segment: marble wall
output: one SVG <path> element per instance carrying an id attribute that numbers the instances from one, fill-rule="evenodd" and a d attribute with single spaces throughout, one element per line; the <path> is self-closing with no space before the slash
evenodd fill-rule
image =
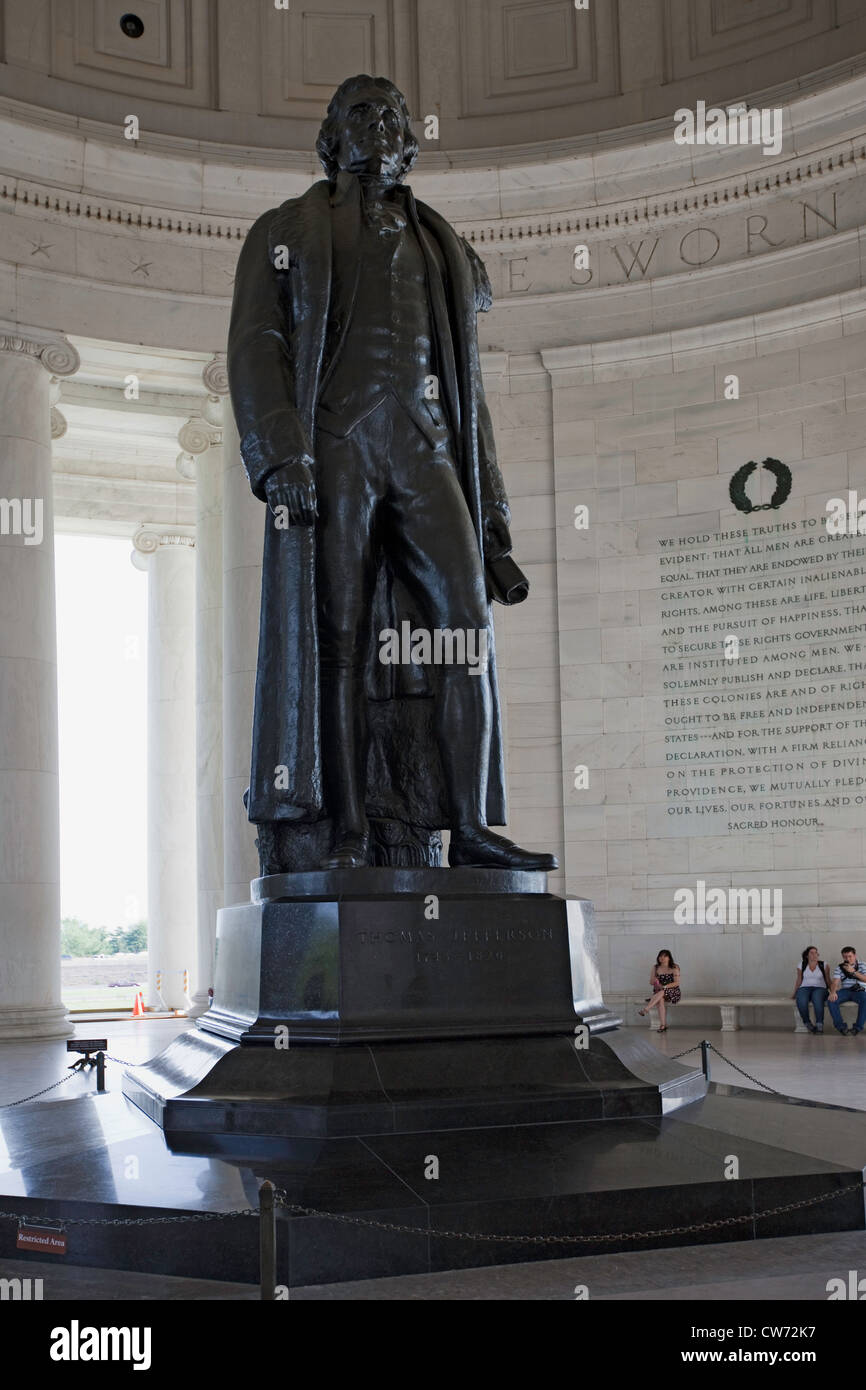
<path id="1" fill-rule="evenodd" d="M 854 293 L 814 303 L 809 312 L 783 311 L 725 322 L 720 332 L 683 330 L 646 339 L 622 340 L 599 362 L 586 366 L 583 349 L 542 352 L 552 385 L 554 487 L 546 502 L 556 510 L 556 582 L 558 591 L 566 887 L 596 902 L 605 983 L 614 998 L 642 998 L 644 979 L 660 945 L 669 945 L 680 962 L 687 985 L 696 993 L 774 993 L 790 985 L 801 948 L 814 941 L 828 962 L 849 939 L 861 948 L 866 894 L 863 806 L 817 811 L 814 828 L 772 831 L 772 818 L 736 834 L 724 816 L 713 816 L 717 834 L 664 817 L 679 756 L 665 741 L 665 717 L 676 708 L 662 676 L 665 650 L 676 660 L 676 628 L 661 600 L 660 538 L 684 539 L 809 518 L 822 529 L 828 500 L 863 487 L 866 462 L 866 296 Z M 781 889 L 784 906 L 782 931 L 768 934 L 761 923 L 679 926 L 674 921 L 675 891 L 700 879 L 709 886 Z M 783 461 L 792 471 L 791 496 L 782 509 L 745 517 L 730 502 L 729 479 L 744 463 L 769 457 Z M 742 620 L 728 615 L 723 624 L 734 632 L 755 612 L 776 630 L 779 615 L 776 596 L 759 609 L 757 593 L 745 596 Z M 866 629 L 862 613 L 842 618 L 858 655 Z M 806 604 L 825 585 L 823 567 L 802 591 Z M 701 562 L 693 559 L 681 583 L 691 595 Z M 576 788 L 570 774 L 581 764 L 589 769 L 589 786 Z M 774 481 L 766 474 L 752 500 L 769 501 Z M 575 506 L 589 507 L 589 528 L 575 530 Z M 740 399 L 724 399 L 724 384 L 735 373 Z M 828 650 L 817 637 L 804 644 L 810 655 Z M 738 749 L 745 749 L 741 727 L 735 725 Z M 855 742 L 863 738 L 847 716 Z"/>

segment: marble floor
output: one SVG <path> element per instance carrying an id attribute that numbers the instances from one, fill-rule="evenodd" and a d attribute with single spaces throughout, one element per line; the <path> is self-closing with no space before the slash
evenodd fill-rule
<path id="1" fill-rule="evenodd" d="M 576 1285 L 586 1285 L 590 1298 L 608 1300 L 722 1301 L 736 1298 L 763 1301 L 825 1301 L 827 1280 L 855 1268 L 866 1272 L 866 1232 L 843 1232 L 698 1247 L 613 1254 L 291 1289 L 295 1300 L 425 1301 L 546 1300 L 574 1299 Z M 705 1036 L 735 1064 L 782 1093 L 866 1111 L 866 1038 L 800 1035 L 791 1031 L 722 1033 L 718 1030 L 672 1029 L 664 1035 L 650 1034 L 653 1045 L 670 1057 L 693 1047 Z M 257 1300 L 256 1286 L 76 1267 L 0 1261 L 0 1277 L 44 1275 L 46 1299 L 116 1299 Z M 69 1061 L 64 1042 L 4 1043 L 0 1047 L 0 1107 L 40 1090 L 65 1075 Z M 78 1024 L 78 1036 L 109 1038 L 109 1052 L 132 1063 L 152 1056 L 189 1024 L 183 1019 Z M 39 1098 L 43 1102 L 82 1096 L 95 1089 L 95 1075 L 79 1073 Z M 754 1088 L 754 1083 L 713 1054 L 712 1079 L 717 1084 Z M 129 1105 L 119 1097 L 122 1067 L 109 1063 L 106 1084 L 117 1095 L 111 1105 Z"/>
<path id="2" fill-rule="evenodd" d="M 41 1090 L 67 1075 L 67 1069 L 77 1056 L 67 1054 L 65 1039 L 27 1042 L 0 1042 L 0 1107 Z M 192 1026 L 189 1020 L 178 1018 L 152 1020 L 146 1019 L 132 1021 L 76 1022 L 75 1035 L 82 1038 L 108 1040 L 108 1052 L 126 1061 L 135 1063 L 148 1059 L 167 1046 L 178 1033 Z M 61 1085 L 39 1097 L 40 1101 L 65 1100 L 90 1093 L 96 1087 L 95 1070 L 74 1073 Z M 106 1089 L 120 1091 L 123 1071 L 119 1064 L 108 1062 L 106 1066 Z"/>
<path id="3" fill-rule="evenodd" d="M 704 1038 L 740 1068 L 780 1093 L 866 1111 L 866 1034 L 841 1036 L 832 1027 L 822 1035 L 800 1034 L 789 1031 L 744 1030 L 733 1033 L 722 1033 L 719 1029 L 671 1028 L 661 1035 L 654 1031 L 649 1035 L 654 1046 L 670 1058 L 696 1045 Z M 755 1084 L 714 1054 L 711 1058 L 711 1080 L 751 1087 Z M 683 1062 L 692 1062 L 700 1054 L 691 1053 Z"/>

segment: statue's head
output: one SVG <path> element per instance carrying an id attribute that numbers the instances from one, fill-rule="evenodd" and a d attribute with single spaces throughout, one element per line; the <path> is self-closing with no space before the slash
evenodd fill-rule
<path id="1" fill-rule="evenodd" d="M 397 183 L 403 179 L 417 158 L 418 143 L 411 129 L 407 103 L 402 93 L 388 79 L 361 74 L 344 81 L 332 97 L 317 139 L 316 148 L 328 178 L 333 181 L 339 170 L 346 170 L 362 177 L 375 178 L 387 183 Z"/>

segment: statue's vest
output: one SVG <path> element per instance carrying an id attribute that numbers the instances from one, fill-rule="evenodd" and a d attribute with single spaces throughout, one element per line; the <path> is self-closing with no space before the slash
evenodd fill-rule
<path id="1" fill-rule="evenodd" d="M 345 303 L 347 284 L 358 276 L 348 328 L 336 317 L 329 320 L 317 428 L 344 438 L 377 408 L 389 391 L 400 403 L 434 448 L 448 439 L 445 418 L 438 397 L 437 355 L 422 252 L 410 224 L 393 231 L 380 231 L 364 222 L 359 246 L 336 254 L 334 270 L 335 290 L 332 304 Z"/>

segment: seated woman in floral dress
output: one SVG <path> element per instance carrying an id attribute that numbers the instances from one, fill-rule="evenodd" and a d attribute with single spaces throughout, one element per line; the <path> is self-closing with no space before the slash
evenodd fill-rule
<path id="1" fill-rule="evenodd" d="M 666 1015 L 666 1006 L 679 1003 L 681 998 L 680 982 L 681 978 L 680 968 L 673 959 L 671 952 L 663 948 L 658 954 L 651 972 L 650 985 L 652 993 L 646 1003 L 646 1007 L 639 1010 L 639 1016 L 645 1016 L 650 1009 L 658 1007 L 660 1023 L 658 1031 L 663 1032 L 667 1030 Z"/>

